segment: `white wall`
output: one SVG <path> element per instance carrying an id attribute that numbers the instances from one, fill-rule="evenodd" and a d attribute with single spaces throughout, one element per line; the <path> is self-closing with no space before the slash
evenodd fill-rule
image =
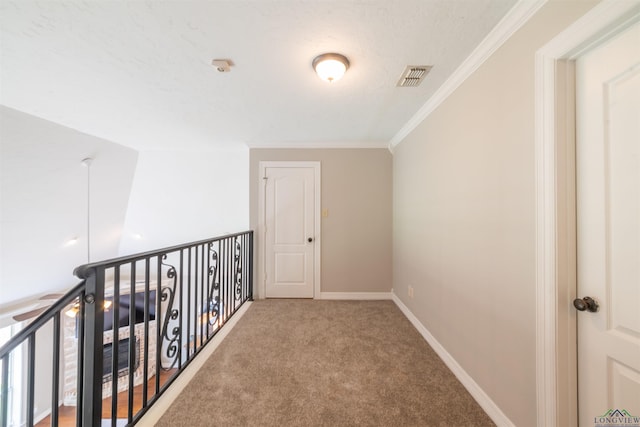
<path id="1" fill-rule="evenodd" d="M 139 153 L 133 150 L 18 111 L 0 106 L 0 177 L 0 309 L 21 300 L 45 293 L 69 288 L 79 282 L 72 274 L 75 267 L 87 262 L 87 170 L 80 162 L 87 157 L 94 158 L 91 168 L 91 262 L 243 230 L 249 227 L 248 149 L 242 148 L 235 151 L 182 152 L 154 151 Z M 76 245 L 66 245 L 74 236 L 78 238 Z M 135 239 L 134 234 L 141 234 L 143 239 Z"/>
<path id="2" fill-rule="evenodd" d="M 536 50 L 591 8 L 595 1 L 575 1 L 550 1 L 497 51 L 395 149 L 393 169 L 393 265 L 394 291 L 426 328 L 516 426 L 536 426 L 535 243 L 534 109 L 534 57 Z M 414 286 L 414 297 L 409 299 L 407 287 Z"/>
<path id="3" fill-rule="evenodd" d="M 137 158 L 136 151 L 0 105 L 0 307 L 8 303 L 43 293 L 69 288 L 79 282 L 72 274 L 75 267 L 87 262 L 87 170 L 81 163 L 83 158 L 94 157 L 91 167 L 91 260 L 116 257 Z M 75 236 L 79 239 L 75 245 L 70 246 L 66 243 Z"/>
<path id="4" fill-rule="evenodd" d="M 140 153 L 134 180 L 119 253 L 125 255 L 246 230 L 249 225 L 249 151 L 245 148 L 234 150 L 199 152 L 181 151 L 149 151 Z"/>

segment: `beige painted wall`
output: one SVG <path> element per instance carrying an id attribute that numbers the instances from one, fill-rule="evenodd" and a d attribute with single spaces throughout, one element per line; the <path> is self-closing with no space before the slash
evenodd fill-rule
<path id="1" fill-rule="evenodd" d="M 387 149 L 250 149 L 250 227 L 255 230 L 258 223 L 258 169 L 260 161 L 321 161 L 321 197 L 322 209 L 329 209 L 329 217 L 322 218 L 321 229 L 322 242 L 321 263 L 321 292 L 389 292 L 391 288 L 391 247 L 392 155 Z M 258 242 L 261 236 L 255 235 Z"/>
<path id="2" fill-rule="evenodd" d="M 546 5 L 395 149 L 393 163 L 393 258 L 394 290 L 416 316 L 516 426 L 536 426 L 535 299 L 534 54 L 539 48 L 596 4 L 590 1 L 552 1 Z M 414 286 L 415 298 L 408 298 L 408 285 Z"/>

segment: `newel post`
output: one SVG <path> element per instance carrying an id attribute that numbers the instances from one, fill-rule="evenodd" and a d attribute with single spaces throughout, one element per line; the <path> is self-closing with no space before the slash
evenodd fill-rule
<path id="1" fill-rule="evenodd" d="M 105 267 L 100 267 L 81 266 L 73 272 L 76 276 L 85 280 L 86 284 L 84 299 L 83 317 L 78 320 L 84 324 L 83 368 L 82 383 L 82 408 L 77 408 L 83 412 L 81 418 L 83 427 L 101 425 L 102 411 L 103 346 L 104 309 Z"/>

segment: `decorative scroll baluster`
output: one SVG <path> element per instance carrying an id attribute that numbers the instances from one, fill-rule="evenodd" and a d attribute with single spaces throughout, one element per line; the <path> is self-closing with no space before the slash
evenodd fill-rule
<path id="1" fill-rule="evenodd" d="M 242 298 L 242 256 L 241 258 L 242 250 L 242 246 L 239 239 L 239 236 L 236 236 L 235 239 L 234 267 L 235 275 L 234 279 L 235 291 L 235 300 L 237 301 Z"/>
<path id="2" fill-rule="evenodd" d="M 207 298 L 207 309 L 209 313 L 209 325 L 214 325 L 218 321 L 221 312 L 219 291 L 220 285 L 218 270 L 218 253 L 214 247 L 214 242 L 209 242 L 209 248 L 211 263 L 208 273 L 210 282 L 209 291 Z"/>
<path id="3" fill-rule="evenodd" d="M 168 258 L 166 253 L 161 258 L 162 260 L 161 265 L 168 268 L 166 275 L 172 284 L 162 287 L 160 299 L 163 303 L 168 300 L 166 312 L 163 322 L 160 345 L 164 348 L 166 340 L 166 356 L 171 362 L 170 366 L 166 367 L 163 363 L 162 369 L 166 371 L 173 369 L 178 361 L 178 356 L 181 339 L 180 326 L 175 326 L 171 331 L 171 337 L 169 334 L 169 321 L 178 319 L 179 315 L 179 309 L 174 307 L 174 302 L 177 286 L 177 276 L 175 267 L 164 262 Z"/>

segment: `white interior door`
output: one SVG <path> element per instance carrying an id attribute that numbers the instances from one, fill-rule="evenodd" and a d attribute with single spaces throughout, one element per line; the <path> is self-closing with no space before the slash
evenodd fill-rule
<path id="1" fill-rule="evenodd" d="M 267 166 L 263 168 L 264 194 L 265 284 L 266 298 L 313 298 L 315 286 L 315 262 L 319 239 L 316 233 L 316 187 L 316 168 L 312 166 L 293 166 Z"/>
<path id="2" fill-rule="evenodd" d="M 600 306 L 597 312 L 582 311 L 578 313 L 578 382 L 579 422 L 581 426 L 612 424 L 605 418 L 620 417 L 630 415 L 640 418 L 640 23 L 635 25 L 583 55 L 576 62 L 576 101 L 577 123 L 576 132 L 578 267 L 578 298 L 574 304 L 580 305 L 579 299 L 589 296 Z"/>

